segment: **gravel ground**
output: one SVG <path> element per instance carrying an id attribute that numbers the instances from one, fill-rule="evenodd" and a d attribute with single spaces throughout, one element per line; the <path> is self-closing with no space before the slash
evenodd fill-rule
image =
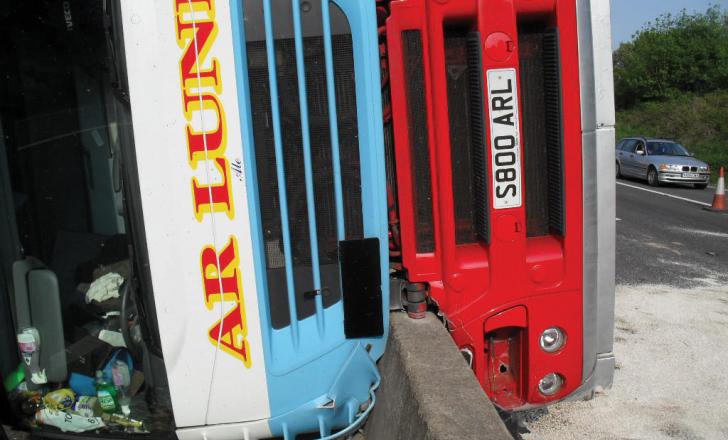
<path id="1" fill-rule="evenodd" d="M 537 412 L 526 414 L 528 433 L 522 435 L 524 440 L 569 439 L 672 439 L 696 440 L 728 439 L 728 286 L 716 280 L 704 279 L 701 287 L 684 289 L 661 285 L 618 286 L 616 295 L 615 354 L 617 361 L 613 388 L 587 402 L 563 402 Z"/>

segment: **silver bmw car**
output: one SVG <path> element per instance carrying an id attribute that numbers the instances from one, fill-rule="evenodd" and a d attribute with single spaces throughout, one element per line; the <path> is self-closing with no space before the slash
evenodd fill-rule
<path id="1" fill-rule="evenodd" d="M 695 188 L 702 189 L 706 188 L 710 180 L 711 169 L 708 164 L 695 158 L 687 149 L 677 142 L 670 140 L 638 137 L 624 139 L 617 144 L 616 151 L 616 174 L 618 178 L 622 176 L 646 179 L 649 185 L 658 186 L 663 183 L 674 183 L 693 184 Z"/>

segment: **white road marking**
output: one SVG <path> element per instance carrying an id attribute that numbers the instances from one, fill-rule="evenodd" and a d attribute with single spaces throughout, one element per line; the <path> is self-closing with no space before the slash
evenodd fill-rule
<path id="1" fill-rule="evenodd" d="M 639 186 L 631 185 L 620 182 L 615 182 L 619 185 L 640 190 L 680 200 L 685 201 L 703 206 L 711 206 L 711 204 L 682 197 L 663 192 L 645 188 Z"/>
<path id="2" fill-rule="evenodd" d="M 728 238 L 728 233 L 708 231 L 704 230 L 687 228 L 682 228 L 672 227 L 669 229 L 679 232 L 683 232 L 691 234 L 700 235 L 718 238 Z"/>

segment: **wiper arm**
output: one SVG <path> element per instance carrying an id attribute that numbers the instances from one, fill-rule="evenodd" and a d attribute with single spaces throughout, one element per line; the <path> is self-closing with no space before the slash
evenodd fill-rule
<path id="1" fill-rule="evenodd" d="M 115 18 L 118 12 L 111 3 L 115 0 L 102 0 L 103 20 L 104 31 L 107 48 L 107 54 L 111 67 L 111 77 L 112 91 L 117 98 L 124 103 L 129 104 L 129 93 L 125 86 L 124 66 L 120 64 L 118 46 L 123 47 L 123 42 L 117 42 L 118 32 L 115 32 Z"/>

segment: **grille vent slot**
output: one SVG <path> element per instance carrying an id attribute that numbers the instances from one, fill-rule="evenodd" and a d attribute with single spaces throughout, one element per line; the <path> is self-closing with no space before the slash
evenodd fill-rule
<path id="1" fill-rule="evenodd" d="M 262 10 L 258 1 L 246 0 L 246 15 L 251 26 L 246 26 L 246 46 L 258 190 L 266 263 L 271 324 L 276 330 L 291 325 L 291 308 L 295 307 L 294 317 L 300 321 L 317 313 L 316 298 L 320 293 L 322 307 L 328 308 L 342 300 L 334 180 L 325 52 L 321 24 L 307 15 L 302 16 L 304 32 L 302 39 L 308 121 L 316 228 L 316 243 L 311 244 L 303 148 L 303 132 L 295 44 L 290 6 L 273 9 L 275 65 L 284 175 L 283 181 L 278 180 L 274 132 L 274 109 L 272 105 L 266 42 L 262 27 Z M 342 27 L 349 27 L 346 18 L 337 6 L 331 6 L 332 27 L 339 31 L 331 36 L 336 109 L 344 215 L 344 239 L 363 239 L 363 222 L 361 188 L 361 176 L 353 47 L 351 33 L 341 32 Z M 285 188 L 288 216 L 285 220 L 290 236 L 291 268 L 286 265 L 283 231 L 284 223 L 279 187 Z M 287 278 L 292 275 L 295 301 L 289 298 Z M 317 292 L 314 286 L 314 271 L 318 271 L 321 288 Z M 312 247 L 317 245 L 318 267 L 312 262 Z M 258 13 L 260 17 L 247 16 Z"/>
<path id="2" fill-rule="evenodd" d="M 488 197 L 486 147 L 486 140 L 483 101 L 484 103 L 482 57 L 479 32 L 473 32 L 468 35 L 467 43 L 468 68 L 470 107 L 470 115 L 471 151 L 473 175 L 474 206 L 476 231 L 480 239 L 490 244 L 489 202 Z"/>
<path id="3" fill-rule="evenodd" d="M 432 196 L 432 187 L 430 167 L 430 158 L 427 119 L 427 105 L 425 94 L 423 47 L 421 34 L 420 30 L 407 30 L 402 32 L 403 58 L 405 70 L 407 113 L 413 184 L 413 193 L 415 209 L 416 249 L 418 253 L 426 253 L 433 252 L 435 247 Z"/>
<path id="4" fill-rule="evenodd" d="M 559 36 L 558 31 L 554 30 L 543 34 L 543 52 L 545 107 L 548 173 L 549 225 L 551 231 L 561 236 L 565 236 L 565 212 L 563 174 L 563 135 L 562 116 L 561 69 L 559 51 Z"/>
<path id="5" fill-rule="evenodd" d="M 480 239 L 487 243 L 489 239 L 489 209 L 487 195 L 487 173 L 485 152 L 484 97 L 482 79 L 483 75 L 479 33 L 460 27 L 445 28 L 445 56 L 447 81 L 452 187 L 457 244 L 475 243 Z"/>
<path id="6" fill-rule="evenodd" d="M 563 139 L 560 67 L 558 33 L 555 31 L 524 33 L 519 34 L 520 59 L 520 78 L 522 94 L 524 145 L 524 166 L 526 197 L 527 236 L 531 237 L 552 234 L 563 236 L 565 232 L 565 218 L 563 164 Z"/>

